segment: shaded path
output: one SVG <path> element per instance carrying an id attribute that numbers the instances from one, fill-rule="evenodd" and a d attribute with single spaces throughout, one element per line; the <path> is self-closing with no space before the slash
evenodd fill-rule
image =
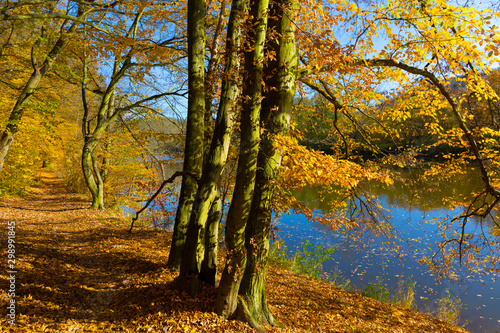
<path id="1" fill-rule="evenodd" d="M 8 220 L 16 222 L 16 264 L 18 273 L 16 277 L 16 328 L 8 326 L 3 310 L 0 320 L 1 331 L 21 332 L 56 331 L 99 331 L 110 332 L 123 331 L 127 327 L 134 331 L 142 326 L 155 327 L 158 318 L 148 325 L 146 317 L 163 312 L 166 324 L 173 318 L 167 314 L 174 311 L 188 308 L 204 311 L 210 310 L 207 300 L 186 300 L 185 296 L 171 290 L 175 275 L 165 269 L 168 251 L 165 245 L 166 233 L 147 229 L 136 229 L 131 235 L 126 231 L 128 226 L 122 219 L 104 212 L 87 210 L 88 202 L 80 199 L 78 195 L 69 193 L 64 185 L 48 173 L 42 173 L 40 183 L 26 199 L 2 199 L 0 203 L 0 224 L 5 231 Z M 3 282 L 7 278 L 5 264 L 7 260 L 6 241 L 2 234 L 2 270 L 0 274 Z M 1 293 L 1 306 L 4 310 L 7 305 L 7 286 L 3 283 Z M 182 320 L 176 320 L 163 326 L 174 329 L 182 324 Z M 214 324 L 223 320 L 215 318 Z"/>

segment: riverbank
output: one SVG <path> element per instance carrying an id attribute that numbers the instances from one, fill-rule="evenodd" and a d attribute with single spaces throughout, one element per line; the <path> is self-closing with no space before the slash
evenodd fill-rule
<path id="1" fill-rule="evenodd" d="M 194 297 L 174 290 L 173 285 L 177 274 L 167 270 L 165 265 L 168 255 L 169 233 L 148 228 L 136 228 L 131 235 L 127 231 L 129 224 L 122 217 L 110 212 L 89 211 L 87 202 L 77 195 L 68 192 L 64 185 L 50 173 L 41 173 L 39 184 L 28 198 L 2 198 L 0 202 L 0 223 L 2 232 L 8 234 L 8 225 L 15 225 L 15 327 L 7 322 L 11 319 L 3 311 L 0 320 L 0 332 L 226 332 L 254 332 L 249 326 L 241 322 L 223 319 L 213 312 L 213 302 L 216 290 L 209 287 Z M 467 332 L 425 314 L 378 301 L 272 266 L 268 278 L 268 297 L 270 309 L 285 329 L 269 328 L 273 332 Z M 4 264 L 0 276 L 4 281 L 11 276 L 7 272 L 7 237 L 1 237 L 2 260 Z M 11 304 L 8 295 L 11 288 L 5 282 L 0 289 L 0 305 L 4 310 Z"/>

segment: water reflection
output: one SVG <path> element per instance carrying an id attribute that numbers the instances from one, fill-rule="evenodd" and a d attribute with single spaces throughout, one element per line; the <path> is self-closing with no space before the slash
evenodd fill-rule
<path id="1" fill-rule="evenodd" d="M 455 266 L 454 272 L 463 282 L 443 278 L 440 283 L 436 283 L 435 277 L 426 266 L 421 265 L 416 261 L 423 256 L 432 256 L 437 250 L 441 240 L 441 223 L 461 214 L 464 208 L 459 205 L 480 191 L 482 184 L 476 171 L 471 168 L 452 174 L 432 173 L 424 169 L 401 170 L 393 185 L 387 186 L 376 183 L 366 183 L 360 185 L 367 195 L 375 195 L 382 208 L 378 218 L 383 214 L 387 223 L 377 223 L 376 227 L 365 225 L 355 229 L 342 229 L 337 232 L 331 231 L 329 226 L 307 221 L 305 217 L 294 214 L 281 216 L 278 223 L 279 235 L 286 243 L 289 249 L 297 247 L 308 238 L 313 243 L 336 247 L 337 251 L 333 255 L 335 259 L 325 263 L 325 271 L 340 270 L 344 278 L 351 280 L 352 285 L 360 289 L 378 277 L 383 276 L 388 287 L 394 289 L 400 279 L 412 276 L 417 283 L 416 297 L 419 310 L 424 311 L 435 310 L 437 306 L 436 300 L 445 296 L 448 289 L 453 297 L 459 297 L 462 301 L 461 325 L 468 323 L 466 328 L 472 332 L 494 332 L 500 329 L 500 313 L 497 308 L 500 301 L 500 286 L 496 283 L 497 275 L 482 276 L 470 278 L 466 268 Z M 318 188 L 308 188 L 294 194 L 298 200 L 305 203 L 319 214 L 330 210 L 331 202 L 340 198 L 333 196 L 324 196 L 320 201 Z M 465 232 L 472 234 L 484 233 L 491 239 L 499 240 L 500 230 L 490 219 L 486 221 L 487 228 L 481 228 L 480 220 L 476 219 L 465 226 Z M 365 213 L 359 210 L 355 210 L 358 217 Z M 484 253 L 489 256 L 496 256 L 498 253 Z M 359 203 L 353 202 L 350 205 L 359 206 Z"/>

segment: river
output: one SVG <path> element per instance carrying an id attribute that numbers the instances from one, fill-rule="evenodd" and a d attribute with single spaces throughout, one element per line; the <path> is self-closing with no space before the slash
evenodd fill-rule
<path id="1" fill-rule="evenodd" d="M 438 248 L 438 242 L 442 240 L 438 234 L 440 222 L 445 221 L 460 214 L 463 209 L 450 207 L 455 200 L 480 188 L 482 183 L 476 170 L 471 168 L 446 180 L 437 175 L 435 180 L 420 181 L 423 169 L 403 169 L 399 171 L 401 179 L 395 181 L 392 186 L 382 186 L 374 183 L 361 185 L 369 195 L 373 195 L 386 211 L 387 220 L 392 227 L 390 232 L 391 236 L 375 236 L 369 227 L 357 232 L 344 230 L 333 231 L 327 226 L 308 221 L 303 215 L 296 214 L 282 215 L 275 224 L 279 230 L 278 237 L 286 246 L 289 252 L 293 254 L 307 239 L 312 244 L 320 244 L 325 247 L 336 247 L 331 259 L 323 264 L 324 271 L 332 275 L 339 275 L 341 280 L 350 280 L 351 288 L 359 290 L 382 277 L 384 285 L 394 292 L 398 281 L 411 277 L 416 283 L 416 301 L 418 309 L 423 312 L 435 312 L 437 308 L 437 300 L 445 297 L 448 289 L 451 298 L 460 298 L 462 305 L 459 324 L 472 332 L 500 332 L 500 285 L 497 281 L 499 274 L 470 277 L 467 270 L 457 264 L 454 270 L 462 281 L 445 278 L 438 282 L 427 266 L 419 264 L 416 260 L 424 255 L 432 256 Z M 307 188 L 295 194 L 296 198 L 315 210 L 316 215 L 328 211 L 328 201 L 336 199 L 325 197 L 321 200 L 316 189 Z M 484 232 L 491 239 L 499 239 L 488 232 L 493 230 L 486 220 L 482 229 L 479 222 L 470 220 L 466 226 L 466 233 L 476 233 Z M 498 256 L 498 253 L 486 253 L 486 255 Z M 408 184 L 404 179 L 413 181 Z"/>

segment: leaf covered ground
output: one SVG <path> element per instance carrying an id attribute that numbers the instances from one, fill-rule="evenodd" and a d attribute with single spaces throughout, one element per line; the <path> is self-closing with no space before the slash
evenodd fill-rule
<path id="1" fill-rule="evenodd" d="M 169 233 L 147 228 L 136 228 L 132 235 L 127 232 L 129 222 L 110 213 L 87 210 L 88 202 L 77 195 L 69 193 L 63 184 L 50 173 L 40 173 L 40 183 L 28 198 L 0 198 L 0 223 L 2 232 L 7 236 L 7 221 L 16 221 L 16 326 L 9 325 L 5 310 L 9 301 L 7 280 L 7 237 L 1 236 L 1 273 L 0 305 L 3 310 L 0 319 L 0 332 L 254 332 L 251 328 L 242 322 L 222 319 L 212 311 L 216 290 L 208 287 L 194 297 L 174 290 L 174 281 L 177 275 L 166 268 Z M 268 328 L 272 332 L 466 332 L 459 328 L 453 327 L 428 315 L 377 301 L 282 269 L 271 267 L 268 276 L 268 298 L 271 311 L 284 328 Z"/>

